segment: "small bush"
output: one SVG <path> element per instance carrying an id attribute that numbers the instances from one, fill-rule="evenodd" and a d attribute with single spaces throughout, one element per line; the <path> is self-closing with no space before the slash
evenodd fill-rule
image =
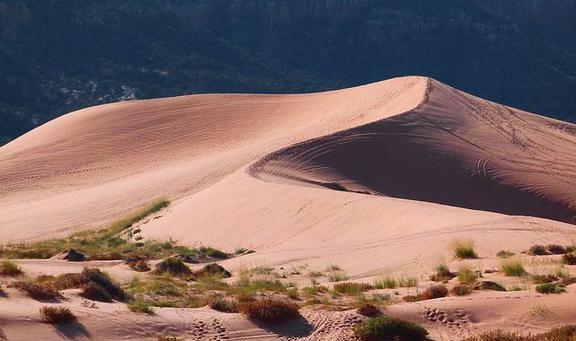
<path id="1" fill-rule="evenodd" d="M 433 285 L 425 290 L 421 295 L 423 300 L 433 299 L 445 297 L 448 295 L 448 289 L 443 285 Z"/>
<path id="2" fill-rule="evenodd" d="M 130 302 L 129 302 L 127 306 L 128 306 L 129 310 L 136 313 L 141 313 L 145 314 L 152 315 L 154 314 L 153 307 L 152 309 L 151 305 L 144 301 L 140 300 L 134 300 Z"/>
<path id="3" fill-rule="evenodd" d="M 132 270 L 139 272 L 146 272 L 150 270 L 150 267 L 147 261 L 145 260 L 138 260 L 136 261 L 127 263 Z"/>
<path id="4" fill-rule="evenodd" d="M 232 299 L 223 298 L 223 297 L 218 296 L 214 298 L 209 302 L 209 306 L 213 309 L 217 311 L 229 313 L 235 313 L 239 312 L 239 305 L 237 301 Z"/>
<path id="5" fill-rule="evenodd" d="M 39 310 L 40 317 L 43 322 L 53 324 L 59 324 L 72 323 L 77 321 L 76 316 L 72 313 L 70 309 L 66 307 L 43 306 Z"/>
<path id="6" fill-rule="evenodd" d="M 15 263 L 9 260 L 4 260 L 0 265 L 0 275 L 7 276 L 17 276 L 22 274 L 23 272 L 19 266 Z"/>
<path id="7" fill-rule="evenodd" d="M 104 302 L 108 302 L 107 297 L 111 298 L 118 301 L 126 301 L 127 296 L 123 289 L 114 283 L 106 273 L 102 272 L 98 269 L 84 268 L 82 274 L 83 280 L 86 284 L 83 292 L 83 296 L 88 299 L 97 300 L 96 298 L 100 297 L 104 299 Z"/>
<path id="8" fill-rule="evenodd" d="M 555 275 L 553 274 L 548 274 L 546 275 L 535 275 L 531 276 L 532 281 L 536 284 L 540 284 L 551 283 L 556 281 L 560 279 Z"/>
<path id="9" fill-rule="evenodd" d="M 203 246 L 198 249 L 198 250 L 201 255 L 212 258 L 221 259 L 225 259 L 229 258 L 229 254 L 217 249 L 210 247 Z"/>
<path id="10" fill-rule="evenodd" d="M 415 277 L 405 275 L 403 276 L 398 278 L 397 281 L 399 287 L 411 288 L 419 286 L 418 285 L 418 279 L 419 278 Z"/>
<path id="11" fill-rule="evenodd" d="M 433 275 L 429 276 L 432 281 L 441 282 L 447 282 L 456 276 L 455 274 L 451 272 L 448 266 L 444 263 L 441 263 L 436 266 L 435 271 L 436 271 Z"/>
<path id="12" fill-rule="evenodd" d="M 174 257 L 169 257 L 157 264 L 154 273 L 158 275 L 167 274 L 174 276 L 188 276 L 192 275 L 192 272 L 181 260 Z"/>
<path id="13" fill-rule="evenodd" d="M 546 247 L 542 245 L 535 245 L 529 248 L 528 252 L 531 255 L 545 255 L 547 254 Z"/>
<path id="14" fill-rule="evenodd" d="M 475 286 L 477 287 L 476 288 L 481 290 L 485 290 L 504 291 L 508 291 L 503 286 L 496 282 L 490 281 L 483 281 Z"/>
<path id="15" fill-rule="evenodd" d="M 339 282 L 347 280 L 349 278 L 347 274 L 343 272 L 339 271 L 331 271 L 333 272 L 330 272 L 326 275 L 327 279 L 331 282 Z"/>
<path id="16" fill-rule="evenodd" d="M 502 261 L 500 268 L 503 273 L 507 276 L 522 276 L 527 274 L 527 273 L 522 264 L 522 263 L 521 259 L 517 258 L 515 259 L 507 259 Z"/>
<path id="17" fill-rule="evenodd" d="M 559 254 L 565 254 L 567 251 L 567 249 L 563 246 L 556 244 L 551 244 L 547 246 L 547 249 L 549 253 L 558 255 Z"/>
<path id="18" fill-rule="evenodd" d="M 36 300 L 43 301 L 53 301 L 57 300 L 62 297 L 59 292 L 50 287 L 37 284 L 32 282 L 26 281 L 19 281 L 12 284 L 13 287 L 25 293 L 30 297 Z"/>
<path id="19" fill-rule="evenodd" d="M 383 340 L 416 341 L 426 340 L 428 333 L 424 328 L 414 323 L 386 316 L 382 316 L 362 322 L 354 327 L 355 335 L 362 340 L 370 341 Z"/>
<path id="20" fill-rule="evenodd" d="M 104 302 L 111 302 L 113 301 L 112 297 L 108 291 L 103 287 L 99 284 L 94 282 L 88 282 L 84 287 L 80 295 L 85 298 L 95 301 Z"/>
<path id="21" fill-rule="evenodd" d="M 380 279 L 375 280 L 373 285 L 375 289 L 393 289 L 397 287 L 397 282 L 395 278 L 391 276 L 387 276 Z"/>
<path id="22" fill-rule="evenodd" d="M 512 252 L 501 250 L 496 255 L 497 257 L 502 258 L 508 258 L 514 256 L 514 253 Z"/>
<path id="23" fill-rule="evenodd" d="M 576 265 L 576 253 L 567 253 L 569 254 L 564 254 L 562 258 L 563 263 L 567 265 Z"/>
<path id="24" fill-rule="evenodd" d="M 450 242 L 450 247 L 455 257 L 459 259 L 471 259 L 478 258 L 477 254 L 474 249 L 474 242 L 471 240 L 461 240 L 457 239 Z"/>
<path id="25" fill-rule="evenodd" d="M 381 313 L 380 309 L 375 306 L 371 304 L 365 303 L 367 304 L 363 304 L 359 307 L 356 310 L 358 314 L 369 317 L 374 317 L 380 315 Z"/>
<path id="26" fill-rule="evenodd" d="M 451 293 L 456 296 L 463 296 L 468 295 L 472 293 L 472 289 L 470 286 L 463 284 L 456 284 L 450 291 Z"/>
<path id="27" fill-rule="evenodd" d="M 355 295 L 360 295 L 362 292 L 367 291 L 373 289 L 373 288 L 370 284 L 362 283 L 345 282 L 341 282 L 334 285 L 334 292 L 343 294 L 357 296 Z"/>
<path id="28" fill-rule="evenodd" d="M 246 316 L 251 320 L 256 321 L 273 324 L 277 324 L 300 317 L 299 308 L 298 306 L 292 303 L 274 299 L 265 299 L 246 304 L 243 311 Z"/>
<path id="29" fill-rule="evenodd" d="M 544 283 L 536 286 L 536 291 L 543 294 L 557 294 L 561 293 L 565 291 L 565 289 L 559 285 L 555 283 Z"/>
<path id="30" fill-rule="evenodd" d="M 209 264 L 205 266 L 200 270 L 194 273 L 197 277 L 208 276 L 218 276 L 222 278 L 229 278 L 232 276 L 231 273 L 221 266 L 217 264 L 213 263 L 215 264 Z"/>
<path id="31" fill-rule="evenodd" d="M 468 266 L 461 266 L 458 271 L 458 279 L 461 285 L 462 284 L 471 284 L 475 283 L 478 277 L 476 273 L 471 270 Z"/>

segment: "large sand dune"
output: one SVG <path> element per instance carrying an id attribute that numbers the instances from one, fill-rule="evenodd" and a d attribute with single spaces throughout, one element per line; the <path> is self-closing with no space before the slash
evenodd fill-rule
<path id="1" fill-rule="evenodd" d="M 426 274 L 437 260 L 446 255 L 448 242 L 455 237 L 475 239 L 481 256 L 492 256 L 499 250 L 521 251 L 536 243 L 566 242 L 575 233 L 576 210 L 576 126 L 482 100 L 425 77 L 404 77 L 345 90 L 301 95 L 200 95 L 112 104 L 77 111 L 57 119 L 0 148 L 0 242 L 21 241 L 65 235 L 75 230 L 99 227 L 154 198 L 167 197 L 175 204 L 141 226 L 145 238 L 174 239 L 185 244 L 203 244 L 232 250 L 238 247 L 256 249 L 257 253 L 224 262 L 225 266 L 269 264 L 280 266 L 306 265 L 310 269 L 320 269 L 330 263 L 340 264 L 355 280 L 398 271 Z M 490 317 L 506 327 L 517 322 Z M 399 308 L 398 314 L 412 316 L 411 308 Z M 474 307 L 461 301 L 459 306 Z"/>

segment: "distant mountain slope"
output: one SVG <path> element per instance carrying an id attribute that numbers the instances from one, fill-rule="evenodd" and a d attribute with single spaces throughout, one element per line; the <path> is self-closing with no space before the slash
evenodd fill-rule
<path id="1" fill-rule="evenodd" d="M 357 0 L 339 1 L 317 0 L 192 0 L 45 0 L 0 0 L 0 141 L 11 139 L 56 116 L 85 106 L 136 98 L 148 98 L 210 92 L 304 92 L 341 88 L 408 74 L 421 74 L 441 79 L 454 86 L 492 100 L 567 120 L 576 121 L 576 43 L 567 37 L 575 37 L 576 4 L 569 0 L 454 1 L 448 0 Z"/>

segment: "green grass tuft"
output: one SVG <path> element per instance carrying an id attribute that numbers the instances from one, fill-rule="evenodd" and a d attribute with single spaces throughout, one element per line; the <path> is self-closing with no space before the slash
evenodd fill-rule
<path id="1" fill-rule="evenodd" d="M 474 248 L 474 242 L 471 240 L 467 240 L 455 239 L 450 242 L 450 248 L 454 254 L 455 258 L 462 259 L 473 259 L 478 258 L 477 254 Z"/>

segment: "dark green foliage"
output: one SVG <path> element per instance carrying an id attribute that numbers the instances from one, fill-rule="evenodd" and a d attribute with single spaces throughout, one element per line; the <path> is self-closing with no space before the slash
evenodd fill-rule
<path id="1" fill-rule="evenodd" d="M 412 322 L 402 320 L 387 316 L 382 316 L 362 322 L 354 327 L 354 332 L 361 340 L 372 341 L 387 340 L 410 341 L 421 341 L 425 340 L 428 333 L 424 328 Z"/>
<path id="2" fill-rule="evenodd" d="M 192 275 L 192 272 L 185 263 L 178 259 L 174 257 L 170 257 L 165 259 L 161 262 L 157 264 L 155 268 L 154 273 L 158 275 L 167 274 L 174 276 L 188 276 Z"/>
<path id="3" fill-rule="evenodd" d="M 344 282 L 339 282 L 341 283 L 336 283 L 333 288 L 334 292 L 349 295 L 360 295 L 362 292 L 367 291 L 373 289 L 373 287 L 369 284 L 364 283 Z"/>

